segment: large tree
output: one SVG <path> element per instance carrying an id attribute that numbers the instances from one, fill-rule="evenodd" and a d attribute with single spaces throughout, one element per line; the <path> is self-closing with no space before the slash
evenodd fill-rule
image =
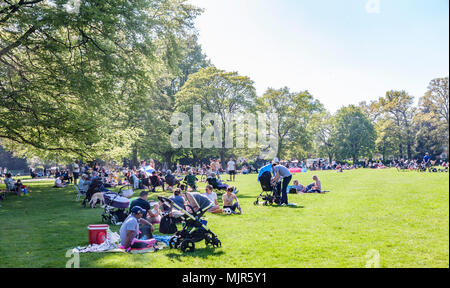
<path id="1" fill-rule="evenodd" d="M 416 110 L 413 106 L 414 98 L 404 91 L 396 91 L 392 90 L 385 93 L 385 97 L 381 97 L 378 102 L 386 120 L 390 119 L 394 125 L 396 134 L 398 151 L 398 158 L 404 158 L 405 156 L 409 159 L 413 159 L 414 133 L 412 120 Z"/>
<path id="2" fill-rule="evenodd" d="M 335 117 L 335 126 L 333 130 L 333 138 L 335 142 L 337 160 L 344 160 L 349 158 L 353 159 L 353 163 L 357 163 L 360 157 L 371 157 L 375 149 L 376 132 L 374 126 L 365 114 L 361 110 L 361 109 L 351 104 L 350 106 L 342 108 L 338 111 Z"/>
<path id="3" fill-rule="evenodd" d="M 212 113 L 217 114 L 218 119 L 210 119 L 205 122 L 212 123 L 217 128 L 223 128 L 217 132 L 220 143 L 211 149 L 219 154 L 223 166 L 225 163 L 226 152 L 233 148 L 227 147 L 225 130 L 230 121 L 229 117 L 233 114 L 245 113 L 250 110 L 254 103 L 256 95 L 252 80 L 235 72 L 229 72 L 218 69 L 215 67 L 209 67 L 200 70 L 194 74 L 190 75 L 187 81 L 180 91 L 176 95 L 176 103 L 177 111 L 185 113 L 190 116 L 190 119 L 194 120 L 193 109 L 194 105 L 199 105 L 203 116 L 207 113 Z M 197 135 L 193 135 L 192 142 L 198 140 Z"/>
<path id="4" fill-rule="evenodd" d="M 428 90 L 424 96 L 419 99 L 419 109 L 414 118 L 414 122 L 416 131 L 415 142 L 416 151 L 421 158 L 427 152 L 431 153 L 436 156 L 441 154 L 443 151 L 448 153 L 449 131 L 449 88 L 448 77 L 444 78 L 438 78 L 431 81 Z"/>
<path id="5" fill-rule="evenodd" d="M 25 145 L 31 152 L 49 156 L 57 154 L 80 155 L 91 159 L 108 150 L 114 154 L 118 147 L 128 147 L 130 140 L 136 133 L 136 128 L 129 124 L 135 107 L 141 107 L 154 93 L 155 81 L 162 66 L 172 66 L 172 60 L 178 52 L 177 38 L 192 28 L 192 20 L 200 11 L 182 0 L 134 0 L 126 1 L 116 0 L 104 1 L 82 0 L 77 7 L 67 6 L 67 1 L 12 0 L 1 2 L 0 11 L 0 139 L 6 139 L 6 145 Z"/>
<path id="6" fill-rule="evenodd" d="M 414 120 L 415 136 L 415 149 L 418 157 L 423 157 L 426 152 L 428 152 L 435 156 L 439 155 L 443 152 L 448 152 L 449 130 L 449 88 L 448 77 L 444 78 L 439 78 L 432 80 L 425 95 L 419 99 L 419 108 L 413 119 Z"/>
<path id="7" fill-rule="evenodd" d="M 191 34 L 184 38 L 179 40 L 180 54 L 178 58 L 174 59 L 175 69 L 167 69 L 158 80 L 156 85 L 160 98 L 155 97 L 156 101 L 152 101 L 152 109 L 158 112 L 142 117 L 143 136 L 136 140 L 136 149 L 134 152 L 142 158 L 155 158 L 162 162 L 166 167 L 170 167 L 175 156 L 180 153 L 180 149 L 174 149 L 171 145 L 170 138 L 173 128 L 170 124 L 171 115 L 175 112 L 175 95 L 184 85 L 190 75 L 196 73 L 199 69 L 210 67 L 211 63 L 203 52 L 195 34 Z M 188 150 L 192 153 L 191 158 L 198 158 L 200 151 L 194 150 Z M 132 157 L 137 159 L 137 156 Z"/>
<path id="8" fill-rule="evenodd" d="M 311 120 L 314 114 L 322 110 L 323 108 L 319 101 L 315 99 L 308 91 L 296 92 L 292 92 L 286 87 L 279 89 L 274 89 L 270 88 L 261 96 L 257 100 L 257 109 L 262 112 L 267 114 L 268 118 L 272 115 L 278 115 L 278 136 L 278 152 L 277 156 L 280 158 L 287 157 L 295 157 L 299 158 L 306 155 L 305 151 L 309 151 L 312 147 L 312 134 L 309 128 Z"/>
<path id="9" fill-rule="evenodd" d="M 334 124 L 334 118 L 328 111 L 324 111 L 315 115 L 312 122 L 312 129 L 314 134 L 313 138 L 318 155 L 327 157 L 330 163 L 333 161 L 335 153 L 335 143 L 332 137 L 332 135 Z"/>

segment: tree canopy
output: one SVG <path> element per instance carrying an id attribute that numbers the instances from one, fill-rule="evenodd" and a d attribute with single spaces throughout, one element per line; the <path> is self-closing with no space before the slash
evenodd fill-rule
<path id="1" fill-rule="evenodd" d="M 108 150 L 124 147 L 135 134 L 135 127 L 128 125 L 135 107 L 147 102 L 154 95 L 155 83 L 163 67 L 173 67 L 174 59 L 178 57 L 179 49 L 177 39 L 193 28 L 192 21 L 200 11 L 182 0 L 82 1 L 75 11 L 66 8 L 67 1 L 35 1 L 17 0 L 3 2 L 0 8 L 0 104 L 0 138 L 8 140 L 2 142 L 5 146 L 22 144 L 41 155 L 54 152 L 93 158 Z"/>

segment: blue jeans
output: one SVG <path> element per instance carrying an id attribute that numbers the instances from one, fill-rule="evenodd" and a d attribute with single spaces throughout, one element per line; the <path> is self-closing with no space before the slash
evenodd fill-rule
<path id="1" fill-rule="evenodd" d="M 278 195 L 276 196 L 280 196 L 279 194 L 281 191 L 281 204 L 286 204 L 287 206 L 288 202 L 287 189 L 291 180 L 292 180 L 292 175 L 284 178 L 283 178 L 282 182 L 278 182 L 278 193 L 277 191 Z"/>

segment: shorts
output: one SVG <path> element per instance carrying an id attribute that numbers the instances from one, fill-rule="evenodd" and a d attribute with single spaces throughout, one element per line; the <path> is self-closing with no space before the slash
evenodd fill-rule
<path id="1" fill-rule="evenodd" d="M 236 171 L 235 170 L 231 170 L 227 172 L 229 173 L 227 174 L 232 175 L 236 175 Z"/>
<path id="2" fill-rule="evenodd" d="M 79 172 L 73 172 L 73 179 L 78 179 L 79 177 Z"/>

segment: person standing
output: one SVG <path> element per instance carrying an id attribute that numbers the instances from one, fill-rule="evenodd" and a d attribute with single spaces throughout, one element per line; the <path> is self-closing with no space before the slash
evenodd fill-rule
<path id="1" fill-rule="evenodd" d="M 220 179 L 220 175 L 221 173 L 220 168 L 221 170 L 221 164 L 219 159 L 218 159 L 214 161 L 214 169 L 215 169 L 214 171 L 216 174 L 218 178 L 219 179 Z"/>
<path id="2" fill-rule="evenodd" d="M 427 169 L 430 165 L 431 167 L 430 162 L 431 158 L 428 152 L 427 151 L 423 159 L 423 162 L 426 168 L 427 166 Z"/>
<path id="3" fill-rule="evenodd" d="M 280 165 L 278 158 L 273 159 L 272 167 L 272 171 L 274 175 L 275 175 L 273 179 L 273 183 L 277 185 L 277 194 L 278 198 L 281 191 L 281 206 L 285 206 L 289 204 L 288 202 L 287 189 L 291 180 L 292 180 L 292 175 L 289 170 L 289 169 L 282 165 Z M 281 179 L 283 181 L 278 181 Z"/>
<path id="4" fill-rule="evenodd" d="M 229 162 L 227 164 L 227 169 L 228 173 L 230 176 L 230 181 L 235 181 L 236 169 L 236 164 L 233 159 L 234 158 L 230 158 Z"/>

